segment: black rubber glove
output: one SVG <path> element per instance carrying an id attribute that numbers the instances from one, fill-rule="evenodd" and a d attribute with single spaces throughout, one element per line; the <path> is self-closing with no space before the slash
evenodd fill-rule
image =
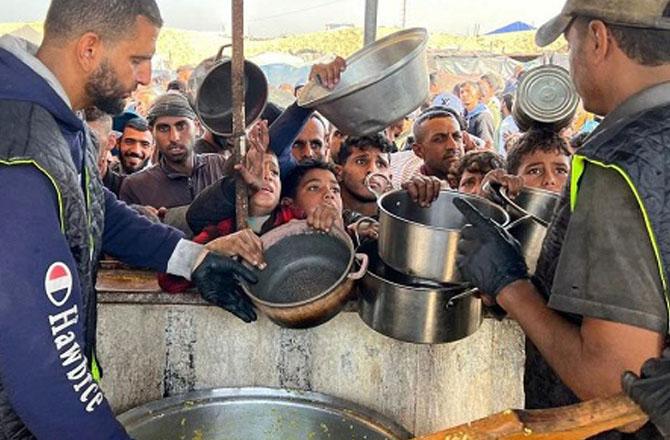
<path id="1" fill-rule="evenodd" d="M 205 300 L 230 312 L 245 322 L 254 322 L 257 318 L 250 300 L 241 290 L 238 280 L 240 278 L 255 284 L 258 280 L 255 274 L 246 267 L 232 259 L 209 252 L 202 261 L 194 270 L 191 277 L 201 295 Z"/>
<path id="2" fill-rule="evenodd" d="M 624 390 L 643 410 L 665 438 L 670 438 L 670 349 L 665 349 L 662 358 L 649 359 L 642 365 L 640 377 L 629 371 L 625 372 L 622 377 L 622 386 Z"/>
<path id="3" fill-rule="evenodd" d="M 458 248 L 457 264 L 462 275 L 466 280 L 471 282 L 483 292 L 496 297 L 503 288 L 516 280 L 528 278 L 527 267 L 518 242 L 506 231 L 490 219 L 484 217 L 474 206 L 464 199 L 456 198 L 453 203 L 470 224 L 463 228 Z"/>

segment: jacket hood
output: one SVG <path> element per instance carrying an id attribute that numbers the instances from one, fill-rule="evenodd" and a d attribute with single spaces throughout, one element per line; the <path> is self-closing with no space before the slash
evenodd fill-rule
<path id="1" fill-rule="evenodd" d="M 0 100 L 12 100 L 32 102 L 46 109 L 56 120 L 62 129 L 73 132 L 83 131 L 85 126 L 72 110 L 61 86 L 53 75 L 32 53 L 37 48 L 24 40 L 14 37 L 6 37 L 0 38 Z"/>

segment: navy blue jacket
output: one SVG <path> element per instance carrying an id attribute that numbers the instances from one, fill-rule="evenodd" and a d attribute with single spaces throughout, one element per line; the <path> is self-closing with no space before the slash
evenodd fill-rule
<path id="1" fill-rule="evenodd" d="M 60 227 L 58 198 L 53 185 L 45 175 L 32 165 L 8 165 L 0 163 L 0 337 L 0 383 L 7 394 L 12 408 L 35 437 L 42 439 L 128 439 L 127 434 L 117 421 L 99 389 L 87 379 L 88 375 L 74 367 L 89 368 L 81 359 L 84 344 L 83 322 L 74 319 L 73 309 L 83 310 L 81 290 L 76 263 Z M 152 223 L 136 214 L 110 192 L 105 190 L 105 225 L 103 237 L 103 251 L 131 264 L 146 267 L 163 272 L 181 234 L 170 228 Z M 45 80 L 7 51 L 0 49 L 0 105 L 11 105 L 10 101 L 24 101 L 33 103 L 47 110 L 54 118 L 69 144 L 73 160 L 81 170 L 83 158 L 84 125 Z M 71 286 L 71 294 L 64 296 L 64 286 Z M 49 272 L 55 265 L 62 270 Z M 17 123 L 0 120 L 0 124 Z M 76 346 L 82 347 L 82 352 L 77 353 Z M 68 298 L 62 305 L 59 298 Z"/>

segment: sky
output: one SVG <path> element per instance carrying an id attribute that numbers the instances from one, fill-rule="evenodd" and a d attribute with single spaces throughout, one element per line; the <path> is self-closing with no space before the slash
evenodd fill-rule
<path id="1" fill-rule="evenodd" d="M 422 26 L 433 32 L 447 32 L 459 34 L 469 34 L 484 33 L 514 21 L 522 21 L 538 26 L 559 12 L 565 0 L 379 0 L 378 26 L 399 26 L 403 25 L 403 4 L 405 4 L 405 27 Z M 323 30 L 326 24 L 333 23 L 352 24 L 363 27 L 365 0 L 245 0 L 245 33 L 255 37 L 273 37 L 294 33 L 310 32 Z M 167 26 L 194 30 L 230 32 L 230 0 L 157 0 Z M 16 0 L 0 0 L 0 22 L 39 21 L 44 19 L 50 0 L 23 0 L 18 8 Z"/>

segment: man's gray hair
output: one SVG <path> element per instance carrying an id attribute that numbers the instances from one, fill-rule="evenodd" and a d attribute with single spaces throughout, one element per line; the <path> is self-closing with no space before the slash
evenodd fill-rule
<path id="1" fill-rule="evenodd" d="M 163 21 L 158 7 L 155 0 L 52 0 L 49 8 L 44 26 L 45 41 L 51 40 L 60 41 L 80 36 L 87 32 L 93 32 L 97 34 L 104 40 L 114 42 L 133 37 L 137 17 L 141 16 L 157 27 L 162 27 Z"/>

